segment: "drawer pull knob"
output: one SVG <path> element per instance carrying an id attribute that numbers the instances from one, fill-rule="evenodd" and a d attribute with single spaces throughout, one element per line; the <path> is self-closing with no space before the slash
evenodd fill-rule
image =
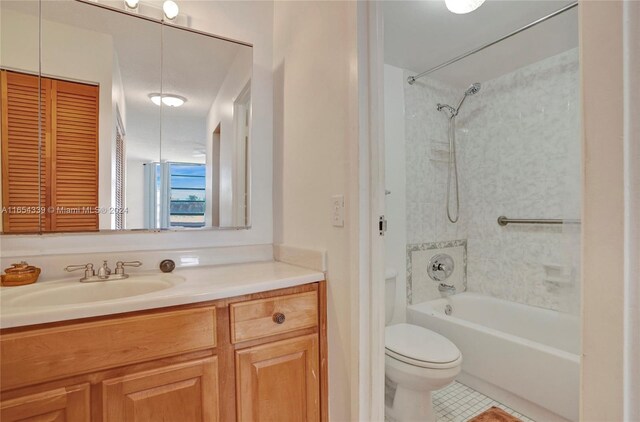
<path id="1" fill-rule="evenodd" d="M 285 320 L 285 315 L 282 313 L 278 312 L 273 315 L 273 321 L 278 324 L 283 324 Z"/>

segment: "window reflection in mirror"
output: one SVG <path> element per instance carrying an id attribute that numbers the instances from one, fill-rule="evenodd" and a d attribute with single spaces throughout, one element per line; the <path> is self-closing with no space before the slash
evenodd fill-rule
<path id="1" fill-rule="evenodd" d="M 247 146 L 249 142 L 250 112 L 251 108 L 250 91 L 252 49 L 246 46 L 208 37 L 165 25 L 162 34 L 163 48 L 162 101 L 167 100 L 167 104 L 162 103 L 161 161 L 165 163 L 179 163 L 202 169 L 205 177 L 205 187 L 211 186 L 211 190 L 199 192 L 189 191 L 190 196 L 204 195 L 204 225 L 214 225 L 222 227 L 240 227 L 249 225 L 248 200 L 248 177 Z M 171 221 L 163 221 L 170 227 L 195 227 L 196 223 L 189 223 L 187 214 L 181 217 L 173 215 L 173 209 L 195 207 L 193 200 L 176 194 L 187 179 L 171 177 L 168 189 L 172 192 L 171 207 Z"/>
<path id="2" fill-rule="evenodd" d="M 0 64 L 4 86 L 25 91 L 6 102 L 14 109 L 3 120 L 2 162 L 9 162 L 2 170 L 2 208 L 20 207 L 20 212 L 2 215 L 2 233 L 73 232 L 105 230 L 160 229 L 195 229 L 211 227 L 244 227 L 249 225 L 249 152 L 250 144 L 252 47 L 78 1 L 13 2 L 2 0 L 2 50 Z M 16 110 L 23 112 L 25 100 L 32 114 L 16 117 Z M 42 47 L 38 50 L 38 27 L 41 23 Z M 36 72 L 41 60 L 41 76 Z M 33 213 L 22 211 L 27 206 Z"/>

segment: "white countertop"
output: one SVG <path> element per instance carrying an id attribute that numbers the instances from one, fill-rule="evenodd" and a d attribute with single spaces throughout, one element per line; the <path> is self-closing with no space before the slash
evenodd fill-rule
<path id="1" fill-rule="evenodd" d="M 53 282 L 45 282 L 19 287 L 1 287 L 0 292 L 0 328 L 6 328 L 114 314 L 208 301 L 290 287 L 325 280 L 325 275 L 320 272 L 279 262 L 258 262 L 230 265 L 202 266 L 176 269 L 172 274 L 186 280 L 167 289 L 139 295 L 102 301 L 50 306 L 9 306 L 8 293 L 15 298 L 17 293 L 33 292 Z M 152 274 L 147 272 L 131 274 L 130 276 Z M 80 283 L 75 279 L 69 279 L 69 283 Z M 119 282 L 115 280 L 101 283 Z"/>

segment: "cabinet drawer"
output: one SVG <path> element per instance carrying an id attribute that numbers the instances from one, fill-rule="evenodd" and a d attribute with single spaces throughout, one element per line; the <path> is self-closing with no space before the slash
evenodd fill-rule
<path id="1" fill-rule="evenodd" d="M 230 305 L 231 338 L 233 343 L 257 339 L 301 329 L 317 326 L 318 322 L 318 307 L 317 290 L 303 293 L 235 303 Z"/>
<path id="2" fill-rule="evenodd" d="M 68 325 L 3 335 L 0 341 L 0 351 L 2 358 L 0 362 L 0 381 L 3 390 L 135 363 L 216 347 L 216 319 L 215 306 L 199 308 Z"/>

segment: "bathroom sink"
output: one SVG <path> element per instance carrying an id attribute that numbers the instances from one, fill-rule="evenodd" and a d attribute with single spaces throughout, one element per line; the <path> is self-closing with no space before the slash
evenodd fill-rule
<path id="1" fill-rule="evenodd" d="M 13 288 L 3 289 L 1 296 L 2 306 L 19 307 L 38 307 L 68 305 L 88 303 L 118 299 L 142 295 L 167 289 L 183 282 L 184 278 L 169 274 L 132 276 L 126 279 L 118 280 L 110 280 L 102 282 L 83 283 L 67 280 L 38 283 L 20 288 Z"/>

